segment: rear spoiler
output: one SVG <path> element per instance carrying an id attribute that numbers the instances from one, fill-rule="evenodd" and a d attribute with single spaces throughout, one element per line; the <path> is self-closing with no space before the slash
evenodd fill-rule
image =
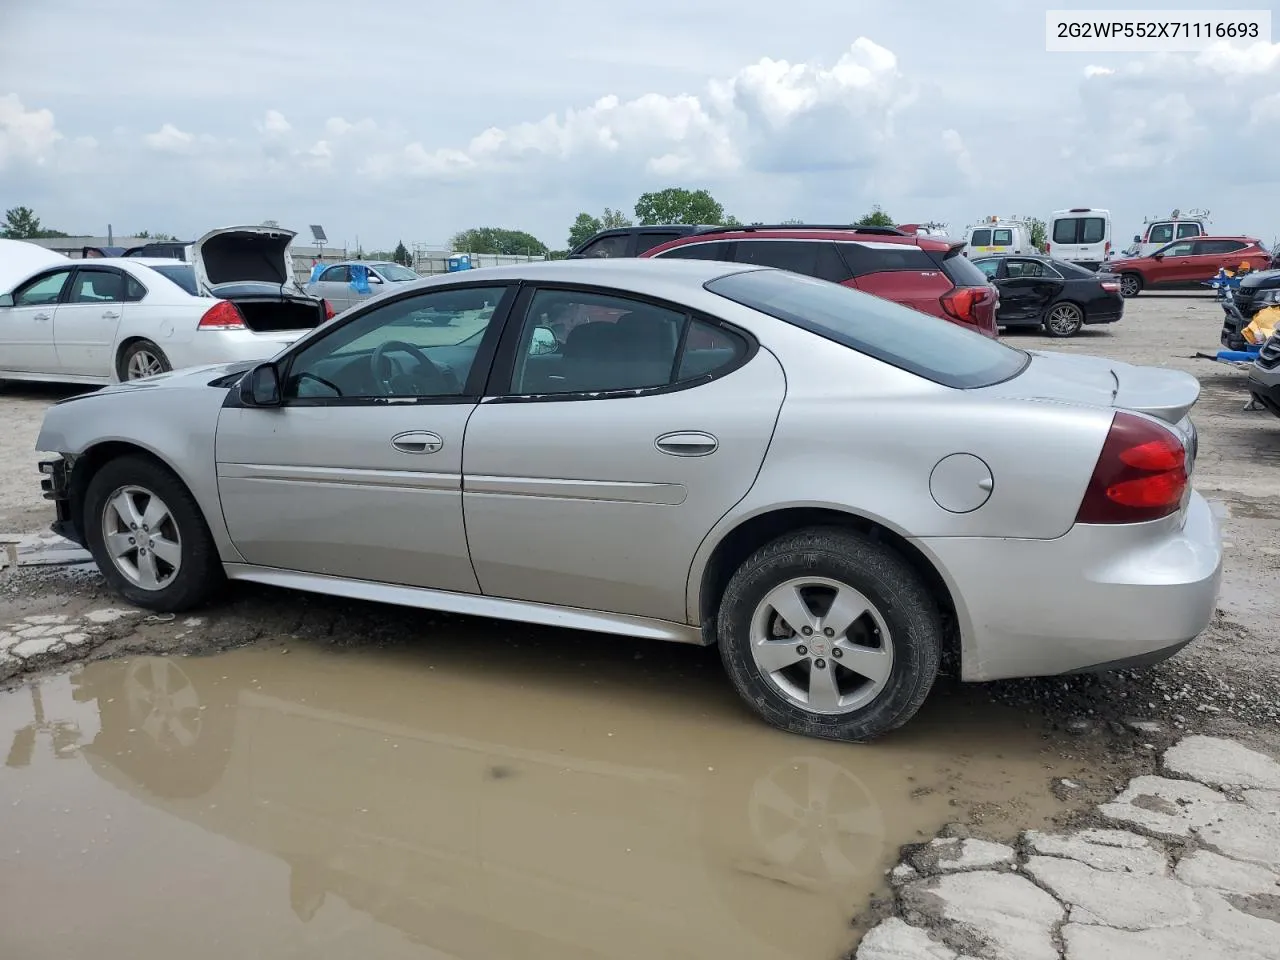
<path id="1" fill-rule="evenodd" d="M 943 256 L 943 260 L 959 255 L 967 245 L 967 241 L 961 241 L 950 244 Z"/>

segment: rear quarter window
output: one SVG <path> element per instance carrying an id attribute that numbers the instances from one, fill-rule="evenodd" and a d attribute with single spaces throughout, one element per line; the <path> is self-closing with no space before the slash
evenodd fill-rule
<path id="1" fill-rule="evenodd" d="M 710 292 L 935 383 L 958 389 L 971 389 L 999 383 L 1018 375 L 1029 364 L 1030 355 L 957 325 L 850 288 L 776 270 L 750 270 L 711 280 L 703 286 Z"/>
<path id="2" fill-rule="evenodd" d="M 958 254 L 952 254 L 942 258 L 936 267 L 941 269 L 948 278 L 957 286 L 980 286 L 989 282 L 986 274 L 967 258 Z"/>

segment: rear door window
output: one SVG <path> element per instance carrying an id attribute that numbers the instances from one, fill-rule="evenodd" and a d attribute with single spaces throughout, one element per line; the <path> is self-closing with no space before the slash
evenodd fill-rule
<path id="1" fill-rule="evenodd" d="M 677 232 L 643 232 L 637 235 L 634 255 L 638 255 L 650 249 L 679 238 L 681 234 Z"/>
<path id="2" fill-rule="evenodd" d="M 77 271 L 67 299 L 67 303 L 91 304 L 123 302 L 125 298 L 125 286 L 123 274 L 113 270 L 83 268 Z"/>
<path id="3" fill-rule="evenodd" d="M 716 260 L 732 262 L 734 257 L 734 241 L 716 241 L 714 242 L 692 243 L 681 245 L 655 255 L 655 258 L 662 258 Z"/>
<path id="4" fill-rule="evenodd" d="M 1182 223 L 1177 226 L 1177 239 L 1200 236 L 1202 232 L 1200 225 L 1197 223 Z"/>
<path id="5" fill-rule="evenodd" d="M 971 237 L 970 243 L 974 246 L 987 246 L 991 245 L 992 230 L 984 228 L 974 230 Z"/>
<path id="6" fill-rule="evenodd" d="M 1106 218 L 1092 217 L 1079 217 L 1061 218 L 1054 222 L 1052 242 L 1059 244 L 1093 244 L 1100 243 L 1105 239 L 1106 229 Z"/>
<path id="7" fill-rule="evenodd" d="M 995 229 L 992 234 L 992 245 L 997 246 L 1011 246 L 1013 242 L 1012 231 L 1008 229 Z"/>
<path id="8" fill-rule="evenodd" d="M 735 258 L 737 262 L 778 268 L 834 282 L 841 282 L 848 279 L 851 275 L 831 242 L 814 240 L 742 240 L 737 241 Z"/>
<path id="9" fill-rule="evenodd" d="M 1093 244 L 1103 242 L 1106 231 L 1106 221 L 1100 217 L 1085 217 L 1080 222 L 1080 243 L 1087 244 Z"/>

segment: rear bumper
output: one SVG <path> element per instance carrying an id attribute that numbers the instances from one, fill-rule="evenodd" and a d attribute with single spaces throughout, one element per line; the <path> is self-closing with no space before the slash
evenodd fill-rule
<path id="1" fill-rule="evenodd" d="M 1205 630 L 1215 610 L 1222 569 L 1221 535 L 1208 503 L 1198 493 L 1192 493 L 1182 525 L 1174 518 L 1143 524 L 1116 526 L 1078 525 L 1056 540 L 1004 540 L 985 538 L 927 538 L 918 544 L 937 561 L 957 603 L 962 640 L 962 679 L 977 681 L 1101 670 L 1132 663 L 1155 662 L 1175 653 Z"/>
<path id="2" fill-rule="evenodd" d="M 1117 322 L 1123 318 L 1123 304 L 1119 308 L 1109 307 L 1090 309 L 1086 314 L 1085 323 L 1090 325 L 1095 324 L 1105 324 Z"/>
<path id="3" fill-rule="evenodd" d="M 274 357 L 297 340 L 311 332 L 310 330 L 297 330 L 266 333 L 257 333 L 247 330 L 234 330 L 222 331 L 205 330 L 196 332 L 186 343 L 164 347 L 174 369 L 213 364 L 268 360 Z"/>

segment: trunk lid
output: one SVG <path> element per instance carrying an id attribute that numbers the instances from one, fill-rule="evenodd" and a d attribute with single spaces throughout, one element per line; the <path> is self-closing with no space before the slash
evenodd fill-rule
<path id="1" fill-rule="evenodd" d="M 1147 414 L 1175 425 L 1180 423 L 1197 401 L 1201 390 L 1199 381 L 1191 374 L 1181 371 L 1149 366 L 1141 366 L 1095 357 L 1028 351 L 1033 359 L 1023 373 L 1013 379 L 986 389 L 994 395 L 1020 398 L 1057 400 L 1124 409 Z"/>
<path id="2" fill-rule="evenodd" d="M 290 247 L 296 232 L 278 227 L 239 226 L 215 229 L 207 233 L 193 244 L 192 261 L 198 288 L 208 295 L 217 286 L 229 283 L 258 281 L 301 292 L 294 277 Z"/>

